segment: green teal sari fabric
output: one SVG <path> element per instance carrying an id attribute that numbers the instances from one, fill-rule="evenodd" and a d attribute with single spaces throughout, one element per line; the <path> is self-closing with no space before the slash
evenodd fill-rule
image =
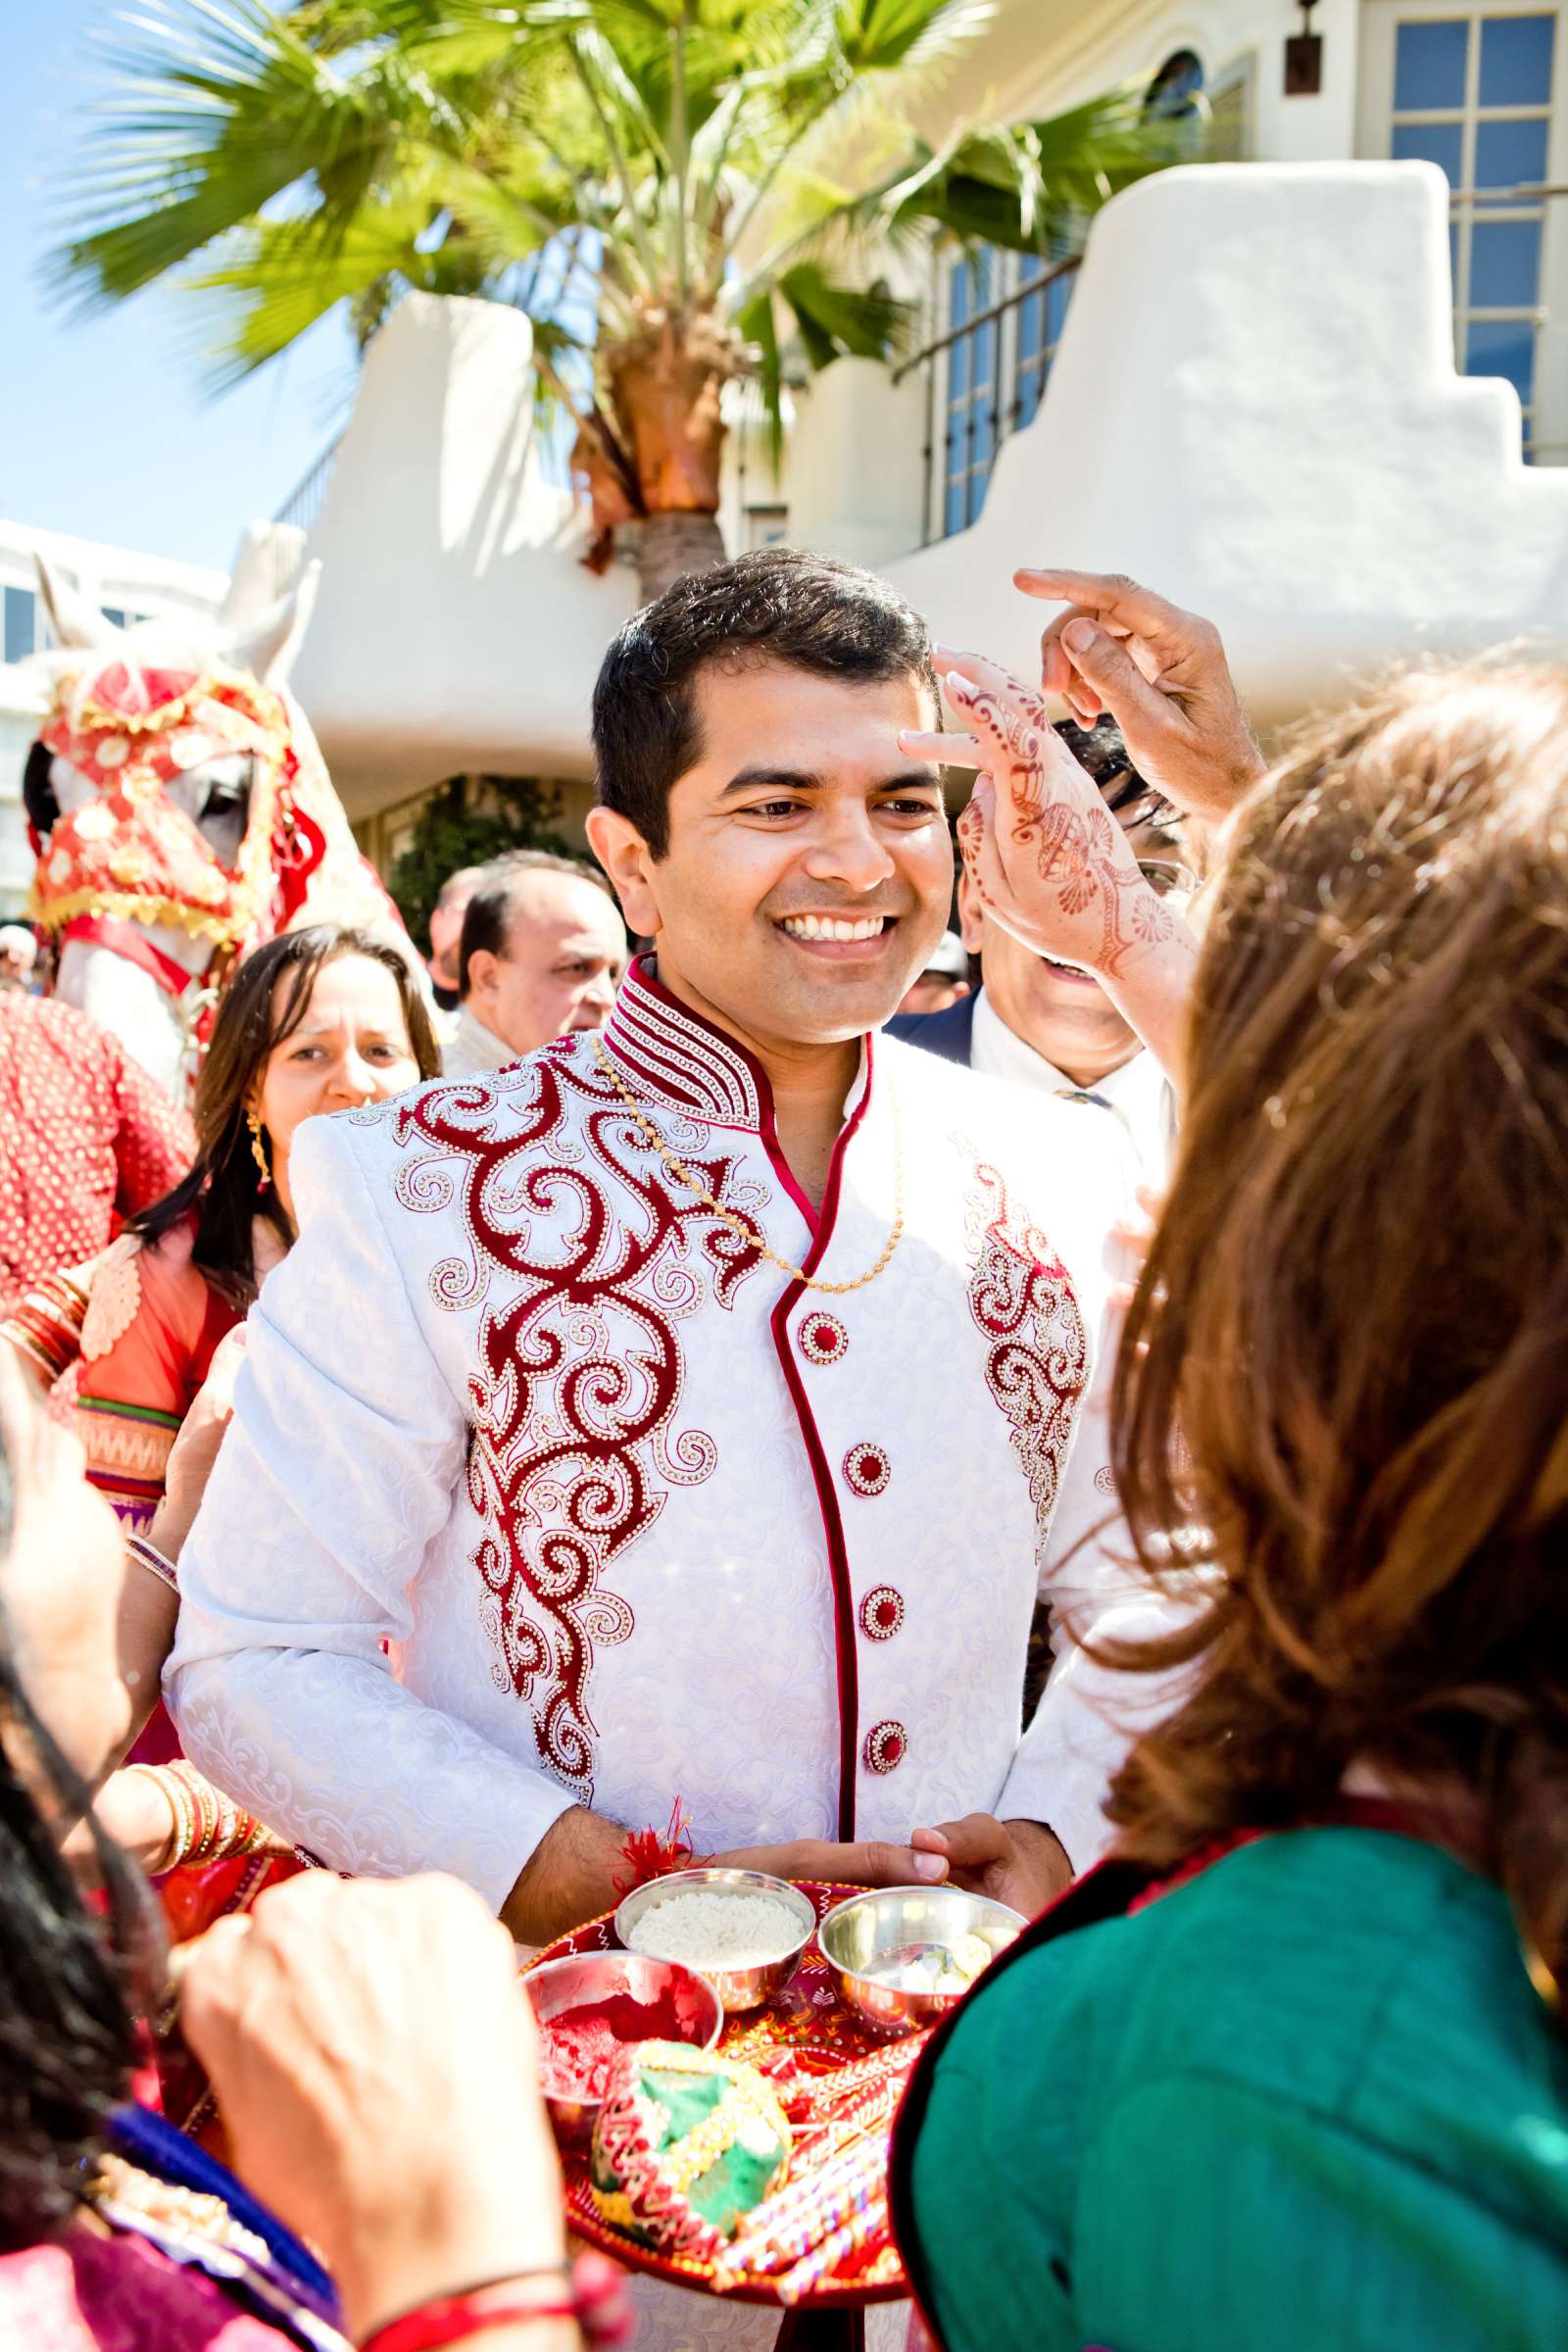
<path id="1" fill-rule="evenodd" d="M 1568 2352 L 1568 2045 L 1530 1986 L 1502 1895 L 1437 1847 L 1381 1831 L 1327 1827 L 1280 1834 L 1243 1847 L 1129 1917 L 1075 1932 L 1023 1957 L 971 1998 L 939 2060 L 908 2174 L 919 2262 L 949 2352 Z"/>

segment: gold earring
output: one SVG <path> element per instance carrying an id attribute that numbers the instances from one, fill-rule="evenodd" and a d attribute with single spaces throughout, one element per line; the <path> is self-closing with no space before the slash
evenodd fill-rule
<path id="1" fill-rule="evenodd" d="M 271 1175 L 264 1144 L 262 1123 L 254 1109 L 246 1113 L 251 1136 L 251 1150 L 259 1174 L 261 1191 L 266 1191 L 270 1187 Z"/>

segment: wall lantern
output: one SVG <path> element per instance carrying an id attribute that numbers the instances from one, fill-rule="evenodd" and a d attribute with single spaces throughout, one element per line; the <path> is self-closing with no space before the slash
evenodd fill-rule
<path id="1" fill-rule="evenodd" d="M 1317 0 L 1299 0 L 1302 18 L 1302 29 L 1298 33 L 1287 36 L 1285 47 L 1284 94 L 1286 98 L 1320 94 L 1322 70 L 1322 36 L 1311 30 L 1311 11 Z"/>

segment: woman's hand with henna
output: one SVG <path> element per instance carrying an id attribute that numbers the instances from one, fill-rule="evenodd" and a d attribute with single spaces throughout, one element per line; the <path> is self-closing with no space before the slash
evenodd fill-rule
<path id="1" fill-rule="evenodd" d="M 1179 1089 L 1197 941 L 1183 918 L 1143 874 L 1123 829 L 1054 730 L 1041 696 L 987 660 L 937 650 L 947 698 L 970 731 L 955 734 L 905 732 L 899 740 L 906 757 L 981 770 L 956 831 L 966 869 L 986 914 L 1036 954 L 1093 973 Z"/>
<path id="2" fill-rule="evenodd" d="M 1177 917 L 1142 874 L 1129 841 L 1096 786 L 1053 728 L 1042 697 L 987 660 L 938 651 L 938 660 L 949 663 L 944 682 L 947 700 L 971 732 L 959 734 L 904 734 L 900 745 L 908 757 L 979 768 L 971 800 L 958 820 L 957 839 L 972 883 L 989 916 L 1036 953 L 1110 979 L 1142 950 L 1167 945 L 1175 934 Z"/>

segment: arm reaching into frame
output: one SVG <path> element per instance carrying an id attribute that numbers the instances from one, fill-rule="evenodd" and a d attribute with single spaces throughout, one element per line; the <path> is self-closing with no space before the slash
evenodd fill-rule
<path id="1" fill-rule="evenodd" d="M 1220 636 L 1210 621 L 1171 604 L 1124 575 L 1025 567 L 1014 573 L 1014 584 L 1028 595 L 1065 605 L 1042 634 L 1042 692 L 1060 695 L 1086 726 L 1105 710 L 1116 719 L 1137 773 L 1189 814 L 1211 826 L 1223 822 L 1264 771 L 1265 762 L 1236 692 Z"/>
<path id="2" fill-rule="evenodd" d="M 1188 1003 L 1199 944 L 1180 913 L 1146 881 L 1131 845 L 1095 785 L 1055 733 L 1041 696 L 980 656 L 953 656 L 943 683 L 948 701 L 969 731 L 955 734 L 906 732 L 899 740 L 906 757 L 979 769 L 970 802 L 958 819 L 957 840 L 971 882 L 990 915 L 1034 953 L 1090 970 L 1179 1087 Z"/>

